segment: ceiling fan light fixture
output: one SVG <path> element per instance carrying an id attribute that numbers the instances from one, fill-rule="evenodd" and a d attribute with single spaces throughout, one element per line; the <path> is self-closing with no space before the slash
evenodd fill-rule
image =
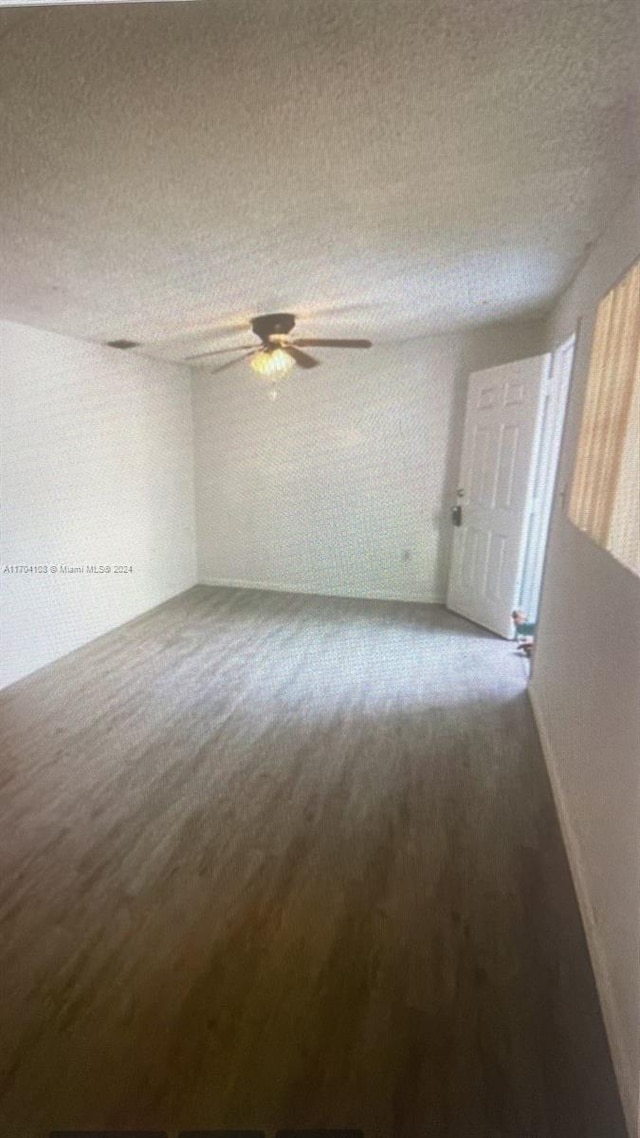
<path id="1" fill-rule="evenodd" d="M 249 362 L 252 369 L 260 375 L 273 380 L 282 378 L 290 372 L 295 365 L 295 360 L 281 348 L 276 348 L 272 350 L 261 350 L 252 356 Z"/>

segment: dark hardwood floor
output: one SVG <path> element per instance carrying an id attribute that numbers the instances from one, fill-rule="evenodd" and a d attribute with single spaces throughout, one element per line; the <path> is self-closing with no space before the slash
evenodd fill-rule
<path id="1" fill-rule="evenodd" d="M 526 691 L 525 665 L 508 645 L 434 606 L 332 599 L 198 587 L 6 690 L 0 697 L 2 760 L 0 795 L 0 965 L 2 1012 L 0 1132 L 4 1138 L 43 1138 L 51 1129 L 155 1127 L 174 1135 L 181 1128 L 353 1127 L 374 1138 L 622 1138 L 624 1129 L 581 925 Z"/>

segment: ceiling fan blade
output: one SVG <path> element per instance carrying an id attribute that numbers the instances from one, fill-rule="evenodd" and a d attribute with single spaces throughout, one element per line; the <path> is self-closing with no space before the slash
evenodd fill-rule
<path id="1" fill-rule="evenodd" d="M 369 348 L 373 345 L 371 341 L 364 339 L 327 339 L 303 338 L 295 340 L 295 346 L 302 347 L 311 347 L 316 346 L 340 348 Z"/>
<path id="2" fill-rule="evenodd" d="M 250 345 L 246 344 L 235 347 L 223 349 L 218 349 L 203 353 L 186 357 L 187 360 L 195 360 L 215 355 L 228 353 L 230 352 L 245 351 L 249 349 L 255 349 L 257 345 L 253 344 Z"/>
<path id="3" fill-rule="evenodd" d="M 281 349 L 291 356 L 300 367 L 307 369 L 313 368 L 320 365 L 320 361 L 305 352 L 299 350 L 298 347 L 290 344 L 283 344 Z"/>
<path id="4" fill-rule="evenodd" d="M 209 374 L 215 375 L 239 363 L 256 353 L 252 349 L 252 351 L 227 362 L 213 369 Z"/>

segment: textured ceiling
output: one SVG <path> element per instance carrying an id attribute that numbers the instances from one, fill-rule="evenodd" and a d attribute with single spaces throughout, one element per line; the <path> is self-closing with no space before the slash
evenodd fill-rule
<path id="1" fill-rule="evenodd" d="M 299 333 L 364 335 L 389 340 L 543 312 L 565 286 L 640 169 L 638 118 L 640 63 L 637 0 L 207 0 L 186 4 L 89 6 L 0 11 L 0 87 L 4 106 L 0 134 L 0 316 L 94 340 L 133 339 L 170 358 L 234 342 L 234 330 L 256 312 L 289 310 L 300 315 Z"/>

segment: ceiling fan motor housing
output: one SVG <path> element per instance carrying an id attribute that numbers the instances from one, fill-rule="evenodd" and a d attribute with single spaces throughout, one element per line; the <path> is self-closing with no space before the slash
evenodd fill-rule
<path id="1" fill-rule="evenodd" d="M 295 315 L 288 313 L 281 313 L 279 314 L 269 314 L 256 317 L 252 319 L 251 326 L 254 333 L 268 346 L 270 336 L 285 336 L 291 332 L 295 325 Z"/>

